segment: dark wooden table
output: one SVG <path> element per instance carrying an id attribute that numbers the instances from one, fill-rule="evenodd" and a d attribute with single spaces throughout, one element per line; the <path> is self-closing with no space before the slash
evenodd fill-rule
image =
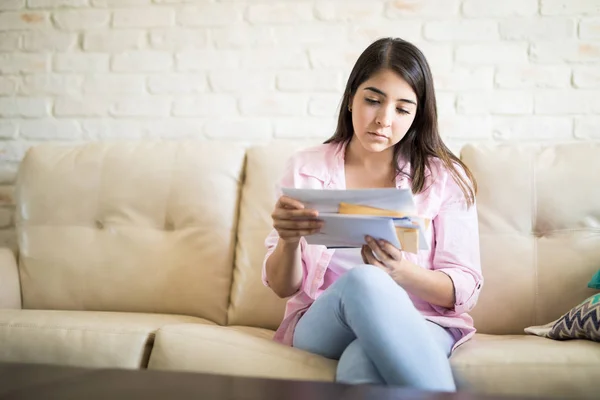
<path id="1" fill-rule="evenodd" d="M 93 369 L 27 364 L 8 364 L 0 363 L 0 399 L 72 399 L 83 400 L 106 399 L 162 399 L 273 400 L 277 399 L 294 400 L 329 400 L 342 399 L 347 400 L 370 399 L 451 400 L 481 400 L 506 399 L 506 397 L 480 396 L 468 393 L 431 393 L 399 388 L 363 385 L 348 385 L 331 383 L 247 378 L 182 372 L 168 372 L 144 370 Z"/>

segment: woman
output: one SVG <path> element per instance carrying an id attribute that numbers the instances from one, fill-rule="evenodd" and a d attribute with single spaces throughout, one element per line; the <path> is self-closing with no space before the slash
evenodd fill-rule
<path id="1" fill-rule="evenodd" d="M 436 104 L 432 76 L 426 59 L 414 45 L 400 39 L 385 38 L 374 42 L 360 56 L 350 75 L 343 98 L 336 133 L 322 145 L 298 152 L 289 161 L 281 183 L 283 187 L 330 189 L 395 188 L 412 188 L 418 214 L 432 219 L 432 229 L 427 229 L 432 249 L 414 254 L 401 251 L 390 244 L 367 237 L 362 249 L 330 250 L 322 246 L 308 245 L 302 237 L 318 232 L 322 225 L 315 210 L 306 209 L 300 202 L 285 196 L 280 197 L 272 214 L 274 230 L 265 241 L 268 249 L 263 269 L 263 282 L 281 297 L 289 297 L 284 318 L 274 340 L 333 359 L 338 359 L 337 380 L 341 382 L 399 385 L 427 390 L 456 391 L 448 357 L 454 348 L 472 337 L 475 331 L 471 317 L 467 313 L 476 303 L 483 281 L 480 269 L 477 216 L 475 204 L 476 183 L 468 168 L 443 144 L 438 131 Z"/>

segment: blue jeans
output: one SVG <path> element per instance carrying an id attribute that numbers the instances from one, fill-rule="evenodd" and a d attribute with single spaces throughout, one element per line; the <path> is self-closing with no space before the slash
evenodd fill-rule
<path id="1" fill-rule="evenodd" d="M 373 266 L 361 265 L 347 272 L 332 284 L 311 306 L 299 321 L 294 333 L 293 346 L 332 359 L 339 359 L 336 376 L 337 382 L 383 384 L 405 386 L 426 390 L 445 391 L 455 391 L 456 389 L 448 358 L 455 340 L 450 332 L 438 325 L 428 321 L 416 310 L 405 290 L 395 283 L 387 273 Z"/>

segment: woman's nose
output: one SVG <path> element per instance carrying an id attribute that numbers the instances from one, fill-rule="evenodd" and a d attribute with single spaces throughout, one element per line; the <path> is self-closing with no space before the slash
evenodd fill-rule
<path id="1" fill-rule="evenodd" d="M 376 123 L 381 126 L 386 127 L 390 126 L 392 118 L 391 109 L 390 111 L 388 107 L 382 107 L 376 117 Z"/>

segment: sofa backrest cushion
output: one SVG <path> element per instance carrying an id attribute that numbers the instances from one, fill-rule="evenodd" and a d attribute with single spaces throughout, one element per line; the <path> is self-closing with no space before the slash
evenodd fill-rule
<path id="1" fill-rule="evenodd" d="M 541 146 L 513 145 L 466 145 L 461 152 L 461 157 L 474 174 L 479 184 L 477 199 L 478 205 L 482 267 L 485 282 L 478 303 L 472 314 L 477 328 L 481 333 L 504 334 L 522 334 L 525 327 L 551 322 L 591 295 L 593 291 L 586 284 L 600 267 L 600 155 L 600 143 L 573 143 Z"/>
<path id="2" fill-rule="evenodd" d="M 24 308 L 37 309 L 93 310 L 186 314 L 206 318 L 218 323 L 225 323 L 231 283 L 238 203 L 245 149 L 229 142 L 143 142 L 92 143 L 81 146 L 44 145 L 33 147 L 22 162 L 16 184 L 19 266 Z"/>
<path id="3" fill-rule="evenodd" d="M 308 147 L 307 143 L 294 143 L 273 143 L 266 146 L 256 146 L 249 149 L 247 155 L 244 183 L 241 198 L 234 276 L 229 313 L 229 324 L 253 326 L 276 329 L 283 316 L 285 300 L 280 299 L 268 288 L 261 283 L 261 270 L 266 251 L 264 241 L 272 229 L 272 220 L 271 215 L 277 199 L 275 190 L 282 176 L 284 166 L 288 158 L 296 151 L 304 147 Z"/>

